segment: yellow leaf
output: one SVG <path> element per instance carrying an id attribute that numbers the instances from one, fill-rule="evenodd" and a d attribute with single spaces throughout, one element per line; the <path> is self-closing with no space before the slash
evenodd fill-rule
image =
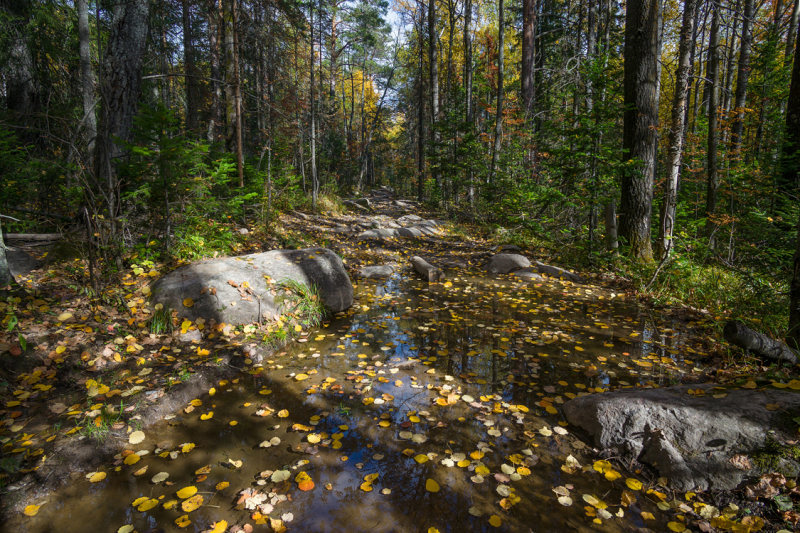
<path id="1" fill-rule="evenodd" d="M 757 388 L 757 385 L 753 380 L 749 381 L 742 386 L 742 388 L 749 389 L 753 389 Z M 675 522 L 670 522 L 670 524 L 674 523 Z"/>
<path id="2" fill-rule="evenodd" d="M 634 478 L 627 478 L 626 480 L 626 484 L 630 489 L 635 490 L 641 490 L 643 486 L 643 484 L 638 480 Z"/>
<path id="3" fill-rule="evenodd" d="M 186 499 L 196 494 L 198 489 L 194 486 L 187 486 L 177 492 L 177 496 L 182 499 Z"/>
<path id="4" fill-rule="evenodd" d="M 187 453 L 194 449 L 195 445 L 194 443 L 187 443 L 183 445 L 181 449 L 182 453 Z"/>
<path id="5" fill-rule="evenodd" d="M 104 472 L 96 472 L 92 474 L 91 474 L 89 478 L 87 479 L 92 483 L 96 483 L 106 478 L 107 474 Z"/>
<path id="6" fill-rule="evenodd" d="M 623 476 L 619 473 L 619 472 L 613 469 L 609 469 L 604 472 L 604 476 L 610 481 L 613 481 Z"/>
<path id="7" fill-rule="evenodd" d="M 191 520 L 189 519 L 188 515 L 184 515 L 175 520 L 175 524 L 180 528 L 184 528 L 191 524 Z"/>
<path id="8" fill-rule="evenodd" d="M 152 498 L 139 505 L 137 508 L 138 511 L 143 512 L 147 511 L 157 506 L 159 502 L 157 498 Z"/>
<path id="9" fill-rule="evenodd" d="M 371 473 L 373 474 L 369 474 L 364 477 L 364 480 L 370 483 L 371 483 L 377 479 L 378 479 L 379 475 L 378 473 Z"/>
<path id="10" fill-rule="evenodd" d="M 208 394 L 211 396 L 215 395 L 216 391 L 216 389 L 212 387 L 212 388 L 209 389 Z"/>
<path id="11" fill-rule="evenodd" d="M 681 523 L 672 521 L 667 523 L 667 525 L 670 530 L 677 533 L 682 533 L 687 528 Z"/>
<path id="12" fill-rule="evenodd" d="M 25 515 L 30 516 L 35 516 L 38 512 L 41 506 L 42 505 L 28 505 L 23 511 Z"/>
<path id="13" fill-rule="evenodd" d="M 641 515 L 642 518 L 646 520 L 655 520 L 655 516 L 651 513 L 647 512 L 642 512 Z"/>
<path id="14" fill-rule="evenodd" d="M 203 496 L 199 494 L 195 495 L 185 501 L 180 505 L 184 512 L 188 513 L 193 511 L 200 507 L 203 503 Z"/>
<path id="15" fill-rule="evenodd" d="M 426 489 L 428 492 L 432 492 L 434 493 L 439 491 L 440 490 L 440 486 L 439 485 L 435 480 L 428 478 L 426 481 Z"/>
<path id="16" fill-rule="evenodd" d="M 215 488 L 219 491 L 223 490 L 229 486 L 229 482 L 225 481 L 218 483 Z"/>
<path id="17" fill-rule="evenodd" d="M 369 482 L 363 482 L 360 486 L 361 491 L 370 492 L 373 490 L 372 484 Z"/>
<path id="18" fill-rule="evenodd" d="M 224 533 L 228 527 L 228 523 L 224 520 L 214 523 L 213 528 L 207 533 Z"/>
<path id="19" fill-rule="evenodd" d="M 140 431 L 133 431 L 129 436 L 129 443 L 134 444 L 138 444 L 142 442 L 145 438 L 145 436 L 144 432 Z"/>
<path id="20" fill-rule="evenodd" d="M 295 380 L 300 381 L 302 381 L 307 379 L 310 377 L 306 374 L 303 373 L 295 375 Z"/>
<path id="21" fill-rule="evenodd" d="M 213 416 L 213 411 L 210 411 L 210 412 L 206 414 L 202 414 L 200 417 L 200 419 L 204 421 L 207 420 L 211 419 Z"/>
<path id="22" fill-rule="evenodd" d="M 417 463 L 421 464 L 426 462 L 430 459 L 427 455 L 421 454 L 417 454 L 414 459 Z"/>
<path id="23" fill-rule="evenodd" d="M 124 460 L 124 464 L 128 465 L 132 465 L 136 463 L 140 460 L 140 456 L 136 454 L 132 454 L 127 456 Z"/>
<path id="24" fill-rule="evenodd" d="M 188 308 L 191 308 L 194 304 L 194 303 L 193 299 L 189 298 L 187 298 L 183 300 L 183 305 Z M 186 526 L 182 526 L 180 527 L 184 527 Z"/>
<path id="25" fill-rule="evenodd" d="M 500 527 L 500 526 L 502 522 L 500 517 L 496 515 L 492 515 L 489 520 L 490 525 L 494 527 Z"/>
<path id="26" fill-rule="evenodd" d="M 288 410 L 284 409 L 278 412 L 278 417 L 283 418 L 285 418 L 289 416 L 289 414 Z"/>

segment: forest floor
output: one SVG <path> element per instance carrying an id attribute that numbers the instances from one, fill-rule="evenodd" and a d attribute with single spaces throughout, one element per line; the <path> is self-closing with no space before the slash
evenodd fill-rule
<path id="1" fill-rule="evenodd" d="M 794 370 L 769 368 L 750 363 L 745 365 L 735 359 L 709 326 L 714 319 L 707 314 L 687 308 L 653 310 L 652 306 L 638 301 L 639 296 L 616 277 L 594 273 L 582 273 L 588 281 L 583 286 L 555 279 L 536 282 L 522 282 L 503 276 L 487 278 L 482 268 L 500 243 L 479 239 L 463 228 L 442 222 L 438 235 L 414 238 L 380 239 L 359 238 L 360 231 L 389 224 L 407 213 L 430 217 L 411 204 L 399 205 L 385 191 L 370 197 L 370 208 L 355 208 L 351 214 L 310 215 L 296 212 L 281 214 L 279 230 L 270 234 L 255 226 L 248 229 L 240 253 L 254 253 L 278 248 L 280 242 L 291 242 L 300 247 L 316 245 L 331 248 L 342 257 L 352 280 L 356 280 L 357 302 L 347 314 L 320 328 L 304 328 L 287 317 L 286 322 L 294 339 L 283 346 L 276 345 L 274 332 L 252 326 L 234 327 L 220 324 L 207 328 L 204 324 L 175 319 L 173 332 L 157 334 L 152 332 L 152 311 L 148 307 L 149 284 L 178 264 L 153 265 L 148 270 L 136 265 L 136 258 L 129 258 L 130 266 L 116 285 L 108 287 L 105 300 L 92 299 L 84 290 L 88 266 L 82 258 L 51 264 L 17 279 L 24 290 L 16 291 L 0 303 L 0 310 L 7 318 L 0 336 L 0 394 L 2 398 L 0 440 L 3 450 L 0 466 L 0 489 L 3 493 L 2 513 L 8 523 L 20 525 L 39 516 L 41 521 L 24 527 L 30 531 L 47 530 L 63 511 L 48 511 L 59 499 L 64 486 L 102 486 L 110 482 L 108 491 L 119 491 L 121 482 L 111 482 L 112 476 L 131 476 L 145 480 L 149 465 L 158 458 L 179 461 L 195 448 L 204 446 L 197 440 L 183 442 L 161 437 L 162 433 L 189 431 L 198 421 L 186 422 L 187 418 L 203 413 L 199 420 L 205 421 L 216 416 L 204 406 L 218 400 L 209 397 L 229 390 L 236 385 L 240 387 L 249 379 L 269 380 L 276 370 L 297 366 L 298 370 L 282 381 L 276 377 L 270 386 L 296 394 L 298 375 L 304 380 L 315 373 L 308 370 L 301 350 L 325 353 L 325 336 L 340 339 L 327 347 L 333 357 L 346 353 L 341 342 L 354 350 L 352 367 L 332 369 L 327 384 L 313 385 L 309 391 L 335 393 L 340 400 L 338 413 L 349 416 L 362 402 L 362 398 L 372 386 L 377 390 L 382 379 L 363 388 L 358 381 L 348 396 L 342 384 L 353 384 L 352 376 L 363 371 L 364 365 L 356 341 L 343 341 L 339 334 L 361 338 L 364 347 L 372 343 L 372 339 L 381 337 L 392 321 L 407 325 L 383 346 L 399 348 L 415 341 L 411 329 L 419 329 L 432 351 L 428 351 L 430 369 L 418 376 L 406 376 L 414 389 L 426 387 L 430 390 L 448 392 L 453 373 L 465 389 L 488 386 L 483 372 L 493 372 L 489 385 L 509 388 L 505 378 L 498 377 L 498 368 L 513 376 L 545 365 L 548 350 L 553 344 L 564 343 L 570 346 L 566 353 L 570 358 L 569 366 L 553 368 L 549 380 L 543 376 L 541 384 L 529 383 L 527 392 L 532 402 L 524 409 L 534 409 L 546 424 L 559 429 L 555 438 L 558 445 L 549 460 L 557 471 L 569 472 L 576 467 L 568 460 L 562 446 L 591 464 L 592 454 L 571 435 L 559 440 L 565 425 L 559 407 L 567 399 L 588 389 L 582 378 L 597 392 L 631 384 L 650 386 L 710 382 L 735 387 L 757 383 L 759 387 L 789 382 Z M 679 531 L 688 526 L 704 531 L 725 530 L 746 531 L 790 529 L 800 519 L 792 502 L 796 496 L 793 481 L 781 488 L 784 506 L 748 501 L 741 492 L 702 495 L 674 493 L 659 487 L 657 481 L 645 479 L 645 484 L 650 487 L 647 498 L 632 505 L 631 494 L 622 493 L 620 503 L 608 503 L 619 508 L 619 516 L 632 512 L 640 518 L 630 523 Z M 514 323 L 518 317 L 507 313 L 519 306 L 539 309 L 544 313 L 562 312 L 533 337 L 541 346 L 547 346 L 526 369 L 498 361 L 496 355 L 509 347 L 518 347 L 531 340 Z M 466 337 L 457 328 L 465 322 L 470 331 L 486 332 L 483 321 L 491 331 L 486 341 L 487 366 L 476 365 L 468 372 L 466 363 L 452 363 L 447 348 L 465 358 L 457 344 Z M 559 522 L 580 530 L 597 527 L 612 530 L 605 502 L 585 493 L 582 500 L 589 504 L 584 510 L 576 503 L 574 515 L 552 525 L 557 531 Z M 512 490 L 494 511 L 470 508 L 467 518 L 452 519 L 449 523 L 475 519 L 493 512 L 489 522 L 493 527 L 501 519 L 511 531 L 531 517 L 527 514 L 543 507 L 535 505 L 526 512 L 513 513 L 508 510 L 518 503 Z M 409 270 L 409 257 L 418 255 L 447 272 L 448 281 L 422 286 Z M 359 280 L 359 271 L 363 266 L 393 264 L 401 275 L 392 281 Z M 277 406 L 267 407 L 265 403 L 245 420 L 240 417 L 232 419 L 227 430 L 232 431 L 237 424 L 246 427 L 254 420 L 267 415 L 285 418 Z M 699 510 L 698 505 L 716 507 L 730 522 L 709 521 Z M 250 358 L 255 344 L 266 350 L 267 366 L 259 369 Z M 449 419 L 443 415 L 437 426 L 435 416 L 428 416 L 428 430 L 458 425 L 455 418 Z M 567 499 L 558 501 L 566 508 L 572 486 L 580 486 L 582 481 L 551 488 L 558 495 Z M 592 479 L 591 491 L 603 490 L 605 495 L 617 489 L 603 480 Z M 518 253 L 550 263 L 542 249 L 522 250 Z M 133 506 L 144 512 L 164 502 L 146 499 Z M 409 410 L 407 405 L 403 414 L 417 425 L 423 409 Z M 296 431 L 302 433 L 308 418 L 295 418 L 287 413 Z M 280 518 L 269 516 L 275 530 L 290 522 L 284 513 Z M 323 439 L 320 447 L 336 449 L 342 438 Z M 304 412 L 310 407 L 309 401 L 296 399 L 292 407 Z M 537 451 L 545 464 L 545 449 L 554 446 L 549 442 L 529 445 L 541 447 Z M 659 340 L 636 338 L 653 330 L 664 336 Z M 248 516 L 258 524 L 257 513 L 246 513 L 237 520 L 243 525 Z M 209 475 L 196 471 L 195 484 L 204 483 Z M 258 407 L 259 402 L 244 394 L 245 406 Z M 481 400 L 491 405 L 492 394 L 481 389 Z M 151 441 L 150 450 L 136 450 L 141 441 Z M 495 400 L 506 405 L 510 397 L 495 393 Z M 105 509 L 114 519 L 127 520 L 115 510 Z M 612 373 L 604 368 L 607 361 L 616 363 L 617 369 Z M 520 442 L 533 442 L 533 435 L 517 435 Z M 481 352 L 483 343 L 473 344 L 471 354 Z M 361 491 L 370 492 L 372 480 L 361 485 Z M 524 391 L 509 393 L 516 399 L 526 397 Z M 648 520 L 660 511 L 664 514 L 649 525 Z M 220 517 L 209 514 L 208 521 L 218 523 Z M 382 351 L 377 349 L 369 361 L 377 360 Z M 165 482 L 152 480 L 149 486 L 163 486 Z M 428 330 L 435 330 L 438 319 L 440 338 Z M 460 437 L 455 433 L 447 433 L 454 443 Z M 416 455 L 416 463 L 425 463 L 428 459 Z M 217 484 L 214 494 L 225 491 L 220 488 L 225 481 Z M 269 396 L 267 385 L 262 385 L 261 394 Z M 313 459 L 319 456 L 315 446 L 314 453 L 306 452 Z M 230 482 L 243 481 L 242 476 L 233 476 Z M 573 381 L 575 392 L 569 392 L 568 382 Z M 641 487 L 641 483 L 629 482 L 628 487 Z M 356 407 L 348 407 L 347 400 L 355 400 Z M 396 422 L 384 413 L 381 420 Z M 185 520 L 180 516 L 175 522 L 179 527 Z M 453 395 L 443 394 L 446 405 Z M 167 508 L 156 517 L 163 521 Z M 393 394 L 400 398 L 401 384 Z M 450 456 L 458 459 L 459 454 L 449 450 Z M 397 494 L 398 509 L 404 500 Z M 440 367 L 444 359 L 448 361 L 446 369 Z M 337 334 L 326 332 L 338 326 Z M 388 398 L 394 395 L 384 392 L 382 398 Z M 275 363 L 282 357 L 291 361 Z M 130 502 L 120 502 L 120 510 Z M 466 521 L 462 527 L 475 527 Z M 151 428 L 157 428 L 157 435 L 152 435 Z M 405 451 L 395 450 L 400 458 Z M 596 381 L 599 374 L 606 381 Z M 512 406 L 511 414 L 520 412 Z M 628 473 L 633 480 L 638 473 Z M 424 361 L 426 356 L 411 361 Z M 401 427 L 410 427 L 406 420 Z M 314 442 L 309 438 L 302 445 Z M 582 328 L 595 333 L 580 332 Z M 378 311 L 389 314 L 374 315 Z M 301 522 L 311 527 L 312 522 Z"/>

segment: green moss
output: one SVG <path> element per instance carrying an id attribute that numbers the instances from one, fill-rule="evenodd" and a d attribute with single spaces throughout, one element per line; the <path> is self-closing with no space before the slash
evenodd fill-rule
<path id="1" fill-rule="evenodd" d="M 771 437 L 768 437 L 764 448 L 751 456 L 752 463 L 759 470 L 765 472 L 777 472 L 786 475 L 792 475 L 782 465 L 782 460 L 787 460 L 796 462 L 800 462 L 800 446 L 784 446 Z"/>

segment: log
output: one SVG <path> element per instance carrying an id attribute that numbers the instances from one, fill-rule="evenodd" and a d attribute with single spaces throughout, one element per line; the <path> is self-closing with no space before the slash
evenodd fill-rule
<path id="1" fill-rule="evenodd" d="M 418 256 L 411 257 L 411 262 L 417 272 L 430 282 L 437 282 L 445 279 L 445 275 L 442 270 L 430 264 L 420 257 Z"/>
<path id="2" fill-rule="evenodd" d="M 793 364 L 798 364 L 798 354 L 782 342 L 771 338 L 755 331 L 738 321 L 732 320 L 724 326 L 723 335 L 725 340 L 731 344 L 750 351 L 756 355 L 777 361 L 783 361 Z"/>
<path id="3" fill-rule="evenodd" d="M 48 233 L 44 234 L 5 234 L 3 239 L 7 240 L 38 241 L 53 240 L 57 240 L 62 239 L 63 235 L 59 233 Z"/>

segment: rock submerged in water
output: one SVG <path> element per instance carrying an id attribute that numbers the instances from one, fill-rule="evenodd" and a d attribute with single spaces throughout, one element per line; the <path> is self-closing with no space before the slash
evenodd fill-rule
<path id="1" fill-rule="evenodd" d="M 360 276 L 369 279 L 387 278 L 394 274 L 395 268 L 390 265 L 376 265 L 372 266 L 365 266 L 360 269 Z"/>
<path id="2" fill-rule="evenodd" d="M 680 490 L 732 490 L 748 477 L 762 473 L 756 468 L 743 470 L 741 456 L 761 453 L 769 444 L 768 439 L 780 440 L 795 438 L 782 433 L 800 413 L 800 394 L 778 390 L 719 390 L 724 397 L 714 397 L 713 384 L 698 386 L 680 386 L 657 389 L 628 389 L 609 393 L 593 394 L 572 399 L 564 404 L 563 411 L 569 423 L 586 431 L 597 448 L 612 453 L 626 463 L 635 460 L 653 467 L 659 475 L 668 478 L 670 487 Z M 778 467 L 793 475 L 798 474 L 798 463 L 784 458 Z M 689 389 L 701 389 L 703 394 L 689 395 Z"/>
<path id="3" fill-rule="evenodd" d="M 532 266 L 531 265 L 530 261 L 524 256 L 517 254 L 511 254 L 501 253 L 493 256 L 487 266 L 487 271 L 493 274 L 507 274 L 511 272 Z"/>
<path id="4" fill-rule="evenodd" d="M 257 322 L 281 313 L 279 305 L 275 303 L 273 291 L 280 282 L 292 280 L 316 287 L 325 306 L 333 313 L 338 313 L 350 307 L 353 302 L 353 288 L 340 257 L 330 250 L 321 247 L 297 250 L 278 250 L 262 253 L 204 261 L 181 267 L 156 281 L 152 286 L 153 304 L 162 304 L 178 310 L 178 315 L 194 320 L 201 317 L 231 324 L 245 324 Z M 183 304 L 188 298 L 192 301 L 190 308 Z"/>

